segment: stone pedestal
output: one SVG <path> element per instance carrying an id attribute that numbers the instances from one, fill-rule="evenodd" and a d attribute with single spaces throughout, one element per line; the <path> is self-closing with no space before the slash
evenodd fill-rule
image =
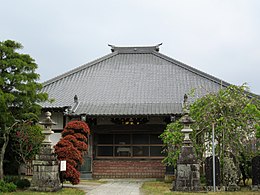
<path id="1" fill-rule="evenodd" d="M 199 191 L 200 189 L 200 182 L 199 163 L 198 163 L 193 151 L 193 147 L 191 146 L 183 146 L 178 160 L 177 165 L 176 179 L 174 189 L 176 191 Z"/>
<path id="2" fill-rule="evenodd" d="M 50 139 L 50 134 L 52 134 L 51 126 L 55 123 L 50 119 L 51 113 L 49 112 L 46 113 L 46 119 L 43 121 L 39 123 L 45 126 L 44 127 L 43 133 L 45 136 L 45 138 L 40 149 L 40 151 L 33 162 L 33 175 L 30 189 L 36 191 L 41 191 L 48 192 L 57 191 L 62 188 L 61 187 L 59 175 L 59 164 Z"/>
<path id="3" fill-rule="evenodd" d="M 59 164 L 56 156 L 51 146 L 49 145 L 43 145 L 40 150 L 40 154 L 36 156 L 36 158 L 33 162 L 33 175 L 30 189 L 36 191 L 41 191 L 48 192 L 57 191 L 61 189 L 61 187 L 59 175 Z"/>

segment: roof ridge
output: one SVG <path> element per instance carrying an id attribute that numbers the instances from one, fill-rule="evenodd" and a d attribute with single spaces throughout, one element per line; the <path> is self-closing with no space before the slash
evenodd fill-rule
<path id="1" fill-rule="evenodd" d="M 100 62 L 108 59 L 118 54 L 118 52 L 113 52 L 111 53 L 110 53 L 106 55 L 96 59 L 92 61 L 75 68 L 62 74 L 57 76 L 42 83 L 43 86 L 46 86 L 57 81 L 61 79 L 69 76 L 82 70 L 83 69 L 90 67 Z"/>
<path id="2" fill-rule="evenodd" d="M 168 56 L 158 52 L 153 52 L 154 55 L 175 64 L 175 65 L 180 66 L 180 67 L 188 70 L 194 73 L 203 77 L 223 86 L 226 87 L 230 85 L 232 85 L 231 84 L 218 78 L 214 76 L 204 72 L 198 69 L 194 68 L 193 67 L 188 65 L 184 63 L 174 59 Z"/>
<path id="3" fill-rule="evenodd" d="M 163 44 L 161 43 L 159 44 L 158 44 L 154 46 L 116 46 L 108 44 L 108 46 L 112 47 L 111 48 L 112 53 L 113 52 L 124 53 L 146 53 L 159 52 L 159 47 Z"/>

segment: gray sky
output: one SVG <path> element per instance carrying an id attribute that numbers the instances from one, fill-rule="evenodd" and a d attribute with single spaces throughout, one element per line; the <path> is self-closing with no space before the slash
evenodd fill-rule
<path id="1" fill-rule="evenodd" d="M 125 0 L 52 0 L 0 0 L 1 4 L 0 16 L 1 20 L 0 41 L 10 39 L 20 42 L 25 46 L 22 52 L 30 54 L 39 66 L 38 72 L 41 76 L 41 81 L 45 81 L 109 53 L 110 49 L 106 44 L 111 44 L 119 46 L 144 45 L 155 45 L 162 42 L 163 44 L 160 48 L 160 52 L 184 63 L 232 84 L 241 85 L 246 82 L 253 93 L 260 94 L 260 0 L 254 0 Z"/>

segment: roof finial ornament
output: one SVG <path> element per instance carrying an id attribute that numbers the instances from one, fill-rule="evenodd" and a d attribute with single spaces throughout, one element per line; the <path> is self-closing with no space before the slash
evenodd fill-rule
<path id="1" fill-rule="evenodd" d="M 159 43 L 161 44 L 157 44 L 155 47 L 157 52 L 159 52 L 159 47 L 164 43 Z"/>
<path id="2" fill-rule="evenodd" d="M 74 103 L 78 103 L 78 96 L 76 94 L 74 97 Z"/>
<path id="3" fill-rule="evenodd" d="M 110 44 L 107 45 L 110 47 L 111 47 L 111 51 L 114 52 L 115 46 Z"/>
<path id="4" fill-rule="evenodd" d="M 184 95 L 183 108 L 183 112 L 184 114 L 188 114 L 189 113 L 188 102 L 188 98 L 187 94 Z"/>

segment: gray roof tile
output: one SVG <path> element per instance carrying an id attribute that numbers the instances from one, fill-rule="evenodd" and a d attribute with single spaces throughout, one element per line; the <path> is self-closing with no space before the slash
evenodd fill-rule
<path id="1" fill-rule="evenodd" d="M 46 102 L 41 106 L 46 107 L 56 107 L 73 106 L 73 97 L 77 95 L 80 103 L 74 114 L 105 115 L 138 115 L 169 114 L 180 113 L 184 94 L 188 94 L 195 88 L 195 96 L 191 97 L 191 101 L 203 96 L 208 93 L 217 91 L 223 86 L 228 86 L 229 84 L 191 67 L 166 56 L 158 52 L 158 48 L 154 47 L 114 47 L 114 52 L 99 59 L 79 67 L 62 75 L 43 83 L 44 87 L 42 91 L 48 93 L 50 97 L 57 101 L 51 104 Z"/>

